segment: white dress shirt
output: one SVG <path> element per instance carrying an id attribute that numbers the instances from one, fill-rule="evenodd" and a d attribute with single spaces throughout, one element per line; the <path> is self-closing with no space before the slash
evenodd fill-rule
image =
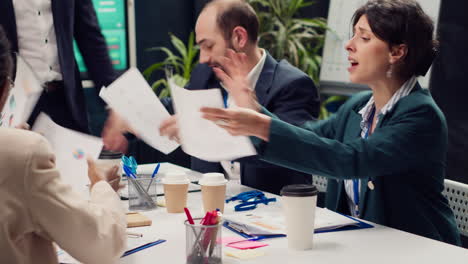
<path id="1" fill-rule="evenodd" d="M 248 81 L 249 80 L 252 89 L 255 89 L 257 83 L 264 66 L 266 59 L 267 54 L 265 50 L 261 48 L 262 56 L 256 65 L 252 69 L 247 76 Z M 225 161 L 221 161 L 221 165 L 229 177 L 229 179 L 240 180 L 240 163 L 238 162 Z M 236 107 L 235 103 L 232 97 L 228 96 L 227 101 L 227 107 L 230 108 Z M 222 84 L 221 82 L 221 86 L 226 89 Z"/>
<path id="2" fill-rule="evenodd" d="M 19 53 L 30 65 L 37 75 L 41 83 L 56 80 L 62 80 L 61 70 L 59 63 L 57 44 L 52 11 L 51 0 L 13 0 L 14 9 L 16 20 Z"/>
<path id="3" fill-rule="evenodd" d="M 375 113 L 376 117 L 376 122 L 374 126 L 376 127 L 380 119 L 395 106 L 400 99 L 408 95 L 413 89 L 418 79 L 414 76 L 406 81 L 394 94 L 390 99 L 382 108 L 379 113 Z M 360 124 L 361 129 L 361 137 L 366 139 L 367 131 L 369 128 L 369 124 L 373 120 L 369 120 L 372 110 L 374 107 L 374 97 L 372 96 L 364 107 L 358 112 L 362 116 L 362 120 Z M 348 203 L 352 217 L 360 217 L 356 213 L 355 209 L 356 205 L 355 204 L 354 197 L 353 180 L 345 180 L 344 183 L 347 196 Z M 360 194 L 361 190 L 360 186 L 361 184 L 361 180 L 359 180 L 358 189 Z M 367 134 L 370 135 L 371 133 Z"/>

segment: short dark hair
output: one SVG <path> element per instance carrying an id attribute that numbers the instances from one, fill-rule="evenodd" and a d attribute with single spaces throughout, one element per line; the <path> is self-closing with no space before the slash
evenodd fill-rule
<path id="1" fill-rule="evenodd" d="M 204 9 L 211 6 L 216 6 L 218 10 L 216 21 L 219 29 L 224 36 L 225 39 L 228 40 L 232 37 L 232 32 L 234 28 L 238 26 L 243 27 L 247 31 L 249 40 L 253 43 L 257 43 L 259 28 L 259 20 L 254 9 L 246 1 L 242 0 L 234 0 L 228 1 L 218 0 L 214 0 L 206 5 Z"/>
<path id="2" fill-rule="evenodd" d="M 353 16 L 353 26 L 356 25 L 361 16 L 366 15 L 370 27 L 374 34 L 380 39 L 388 43 L 390 47 L 401 44 L 406 44 L 408 51 L 401 64 L 398 65 L 395 70 L 397 75 L 404 78 L 408 78 L 414 75 L 425 75 L 435 57 L 437 52 L 438 42 L 433 36 L 434 32 L 434 24 L 431 18 L 424 12 L 419 4 L 414 0 L 370 0 L 358 9 Z"/>
<path id="3" fill-rule="evenodd" d="M 1 25 L 0 26 L 0 98 L 4 91 L 2 90 L 5 86 L 5 83 L 12 72 L 13 64 L 11 54 L 11 49 L 10 44 L 7 38 L 6 34 Z"/>

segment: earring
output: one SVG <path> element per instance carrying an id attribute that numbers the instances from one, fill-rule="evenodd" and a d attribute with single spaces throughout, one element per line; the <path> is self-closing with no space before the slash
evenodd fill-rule
<path id="1" fill-rule="evenodd" d="M 393 77 L 392 76 L 393 70 L 393 65 L 392 63 L 389 67 L 389 68 L 386 73 L 386 77 L 389 78 Z"/>

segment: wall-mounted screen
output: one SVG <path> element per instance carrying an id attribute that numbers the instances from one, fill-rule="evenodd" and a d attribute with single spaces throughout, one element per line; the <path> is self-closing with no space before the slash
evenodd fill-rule
<path id="1" fill-rule="evenodd" d="M 111 61 L 115 70 L 118 72 L 122 72 L 129 68 L 130 64 L 130 59 L 128 11 L 127 0 L 92 0 L 97 14 L 98 21 L 107 44 Z M 79 69 L 83 79 L 87 79 L 87 69 L 84 61 L 75 43 L 74 45 L 75 57 L 77 61 Z"/>

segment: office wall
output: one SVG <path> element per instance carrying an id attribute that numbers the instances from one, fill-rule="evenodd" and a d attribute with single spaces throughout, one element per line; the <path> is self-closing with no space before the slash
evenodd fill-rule
<path id="1" fill-rule="evenodd" d="M 446 174 L 447 178 L 461 182 L 468 183 L 468 110 L 467 106 L 468 94 L 468 55 L 467 51 L 468 43 L 468 20 L 466 16 L 466 10 L 468 10 L 468 2 L 464 1 L 442 1 L 439 23 L 440 49 L 439 55 L 435 62 L 433 69 L 431 83 L 431 91 L 435 100 L 446 116 L 449 134 L 449 147 L 447 157 L 447 165 Z"/>
<path id="2" fill-rule="evenodd" d="M 160 46 L 170 47 L 170 41 L 168 33 L 171 32 L 183 40 L 187 39 L 189 34 L 193 27 L 194 19 L 194 2 L 190 0 L 160 0 L 156 1 L 136 0 L 135 3 L 136 42 L 137 48 L 137 62 L 139 70 L 144 70 L 153 63 L 163 60 L 165 57 L 162 52 L 147 52 L 148 48 Z"/>

